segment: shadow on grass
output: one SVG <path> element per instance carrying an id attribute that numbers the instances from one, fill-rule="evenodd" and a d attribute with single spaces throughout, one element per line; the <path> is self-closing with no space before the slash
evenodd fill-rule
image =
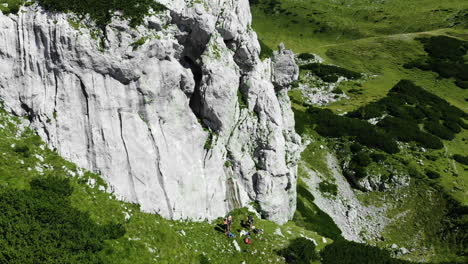
<path id="1" fill-rule="evenodd" d="M 308 264 L 312 261 L 319 260 L 319 256 L 315 250 L 315 246 L 313 242 L 305 238 L 301 237 L 291 241 L 287 248 L 282 249 L 277 252 L 277 254 L 285 258 L 286 263 Z"/>
<path id="2" fill-rule="evenodd" d="M 225 225 L 223 224 L 217 224 L 214 229 L 216 231 L 220 232 L 224 234 L 225 232 Z"/>
<path id="3" fill-rule="evenodd" d="M 334 240 L 342 238 L 340 230 L 334 222 L 331 217 L 317 207 L 314 203 L 314 198 L 312 194 L 302 185 L 298 185 L 297 188 L 298 199 L 297 200 L 297 209 L 293 220 L 297 225 L 305 228 L 309 230 L 314 231 L 323 236 L 328 237 Z"/>

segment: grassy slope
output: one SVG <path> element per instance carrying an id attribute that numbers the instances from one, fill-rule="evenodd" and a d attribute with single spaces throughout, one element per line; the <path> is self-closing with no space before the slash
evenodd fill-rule
<path id="1" fill-rule="evenodd" d="M 399 0 L 386 1 L 368 0 L 340 0 L 336 1 L 324 0 L 283 0 L 279 1 L 271 0 L 259 0 L 260 4 L 255 5 L 252 9 L 254 17 L 254 28 L 259 34 L 261 39 L 268 45 L 275 47 L 280 41 L 297 52 L 309 52 L 314 50 L 318 47 L 330 44 L 343 43 L 348 41 L 370 37 L 383 36 L 396 34 L 427 31 L 449 27 L 463 19 L 460 15 L 460 11 L 468 9 L 468 2 L 461 0 L 419 0 L 415 1 Z"/>
<path id="2" fill-rule="evenodd" d="M 467 91 L 456 87 L 452 79 L 439 79 L 435 73 L 422 71 L 417 69 L 404 69 L 401 65 L 424 54 L 422 45 L 413 38 L 438 34 L 454 35 L 468 41 L 468 36 L 458 34 L 464 30 L 451 30 L 438 30 L 433 32 L 398 35 L 359 40 L 327 47 L 320 51 L 328 61 L 363 72 L 378 75 L 363 83 L 361 87 L 350 86 L 341 88 L 345 91 L 355 88 L 363 89 L 363 95 L 351 94 L 351 98 L 336 102 L 328 107 L 338 112 L 351 111 L 365 104 L 382 98 L 392 86 L 402 79 L 413 80 L 416 84 L 445 99 L 462 110 L 467 111 L 467 104 L 465 100 L 468 96 Z M 462 154 L 466 155 L 468 131 L 464 130 L 454 141 L 444 141 L 446 147 L 445 151 L 434 151 L 436 155 L 444 157 L 436 162 L 424 160 L 427 164 L 447 176 L 442 178 L 441 183 L 452 195 L 464 204 L 468 204 L 468 174 L 462 164 L 452 162 L 450 156 L 454 154 Z M 453 171 L 460 176 L 456 178 L 451 177 Z"/>
<path id="3" fill-rule="evenodd" d="M 358 86 L 349 84 L 339 87 L 345 92 L 351 89 L 362 89 L 362 94 L 349 94 L 350 98 L 339 101 L 328 106 L 331 109 L 337 112 L 348 112 L 368 103 L 379 99 L 385 96 L 389 89 L 402 79 L 409 79 L 433 93 L 445 99 L 452 104 L 466 111 L 468 106 L 465 100 L 468 96 L 466 91 L 455 86 L 452 79 L 439 79 L 435 73 L 422 71 L 417 69 L 404 69 L 401 65 L 425 54 L 422 45 L 414 38 L 418 36 L 428 36 L 434 34 L 440 34 L 455 35 L 463 30 L 439 30 L 429 33 L 422 33 L 398 35 L 365 39 L 353 41 L 343 44 L 339 44 L 322 48 L 317 51 L 329 62 L 370 74 L 376 75 Z M 449 156 L 456 154 L 466 154 L 468 131 L 465 130 L 452 141 L 445 141 L 446 149 L 442 151 L 434 151 L 436 155 L 444 157 L 436 162 L 432 162 L 425 160 L 425 164 L 434 167 L 443 174 L 450 175 L 442 178 L 441 183 L 455 198 L 468 205 L 467 193 L 468 187 L 468 175 L 463 165 L 459 163 L 453 163 Z M 460 176 L 456 178 L 451 177 L 452 172 L 456 172 Z M 460 36 L 467 40 L 467 36 Z"/>
<path id="4" fill-rule="evenodd" d="M 466 111 L 468 94 L 465 90 L 456 87 L 452 79 L 439 79 L 435 73 L 422 71 L 417 69 L 404 69 L 401 65 L 425 54 L 421 43 L 414 39 L 418 37 L 444 34 L 468 40 L 468 29 L 459 28 L 443 29 L 457 20 L 453 17 L 460 11 L 468 8 L 468 1 L 435 1 L 431 0 L 411 1 L 376 1 L 360 0 L 334 2 L 321 0 L 313 1 L 282 1 L 282 7 L 294 14 L 288 16 L 283 12 L 276 15 L 267 14 L 261 5 L 253 6 L 254 28 L 265 43 L 274 47 L 281 41 L 297 52 L 311 52 L 321 55 L 327 62 L 368 74 L 374 75 L 359 85 L 354 82 L 344 83 L 340 88 L 345 92 L 351 89 L 361 89 L 363 94 L 351 94 L 349 99 L 341 100 L 327 107 L 337 112 L 348 112 L 368 103 L 382 98 L 400 79 L 409 79 L 433 93 L 445 99 L 452 104 Z M 441 181 L 442 185 L 461 202 L 468 204 L 468 174 L 462 164 L 453 162 L 448 157 L 431 164 L 444 174 L 449 174 L 453 171 L 459 174 L 459 178 L 443 177 Z M 449 157 L 454 154 L 466 154 L 468 133 L 465 129 L 454 141 L 445 142 L 446 150 L 435 154 Z M 318 23 L 330 25 L 328 31 L 311 33 Z M 372 14 L 376 15 L 385 13 L 386 19 L 365 19 Z M 310 18 L 314 18 L 314 24 L 309 22 Z M 431 10 L 442 9 L 437 12 Z M 291 22 L 293 19 L 299 23 Z"/>
<path id="5" fill-rule="evenodd" d="M 280 6 L 276 5 L 278 12 L 270 13 L 261 5 L 253 6 L 254 28 L 265 43 L 273 48 L 282 41 L 296 52 L 317 53 L 327 62 L 368 74 L 370 77 L 361 82 L 345 82 L 339 87 L 346 92 L 353 88 L 361 90 L 362 94 L 346 93 L 351 97 L 326 106 L 338 113 L 344 113 L 381 98 L 401 79 L 409 79 L 467 112 L 467 103 L 468 93 L 454 85 L 454 80 L 438 78 L 437 74 L 413 69 L 404 69 L 402 65 L 425 54 L 423 46 L 414 38 L 442 34 L 468 40 L 468 29 L 462 27 L 448 28 L 454 21 L 461 20 L 455 16 L 468 8 L 468 1 L 445 1 L 423 0 L 417 1 L 372 1 L 366 0 L 332 1 L 321 0 L 311 1 L 300 1 L 284 0 Z M 429 248 L 407 256 L 411 259 L 439 261 L 450 257 L 448 251 L 443 249 L 444 245 L 432 245 L 438 242 L 433 239 L 437 234 L 433 232 L 441 227 L 445 200 L 433 194 L 434 190 L 425 184 L 423 187 L 412 186 L 396 192 L 360 194 L 360 199 L 367 203 L 377 205 L 385 203 L 392 205 L 388 215 L 400 219 L 386 229 L 385 241 L 378 243 L 384 247 L 396 242 L 399 246 Z M 394 158 L 406 160 L 420 171 L 430 168 L 441 173 L 442 177 L 438 182 L 446 192 L 463 204 L 468 205 L 468 176 L 467 167 L 450 159 L 453 154 L 467 155 L 468 143 L 468 132 L 465 130 L 452 141 L 444 141 L 445 149 L 429 153 L 439 158 L 435 161 L 428 160 L 425 156 L 406 148 Z M 315 151 L 307 150 L 302 154 L 303 164 L 326 175 L 326 169 L 320 161 L 320 150 L 314 145 Z M 305 109 L 301 104 L 302 99 L 299 91 L 293 89 L 290 93 L 297 122 L 301 124 Z M 298 132 L 318 138 L 313 132 L 307 131 Z M 422 160 L 424 165 L 416 164 L 417 160 Z M 432 202 L 432 206 L 427 205 L 428 200 Z M 290 14 L 280 10 L 286 9 Z M 264 0 L 260 3 L 270 2 Z"/>
<path id="6" fill-rule="evenodd" d="M 277 254 L 278 250 L 286 248 L 291 240 L 303 236 L 313 238 L 318 244 L 317 251 L 325 246 L 321 236 L 314 232 L 308 231 L 291 223 L 279 226 L 269 221 L 256 219 L 256 226 L 266 231 L 261 237 L 253 236 L 253 245 L 245 245 L 239 237 L 235 238 L 243 252 L 236 251 L 231 240 L 226 238 L 223 232 L 216 229 L 221 220 L 212 223 L 204 222 L 174 221 L 165 220 L 160 216 L 141 212 L 137 205 L 127 203 L 116 200 L 112 195 L 103 191 L 106 187 L 104 182 L 99 176 L 80 169 L 73 164 L 64 160 L 54 152 L 48 149 L 38 136 L 29 129 L 17 129 L 20 123 L 19 119 L 15 118 L 0 110 L 0 186 L 21 189 L 28 188 L 28 183 L 32 178 L 52 175 L 72 177 L 72 184 L 74 191 L 71 197 L 72 205 L 83 211 L 89 212 L 92 219 L 98 224 L 113 223 L 122 223 L 127 231 L 124 237 L 114 240 L 107 241 L 105 249 L 99 253 L 105 263 L 188 263 L 239 263 L 243 261 L 250 263 L 284 263 L 284 259 Z M 247 212 L 244 208 L 233 213 L 235 221 L 234 229 L 240 229 L 240 219 L 246 219 Z M 284 237 L 275 233 L 276 229 L 280 229 Z"/>

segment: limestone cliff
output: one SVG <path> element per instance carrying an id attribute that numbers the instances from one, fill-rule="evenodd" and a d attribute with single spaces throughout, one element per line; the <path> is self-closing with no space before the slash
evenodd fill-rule
<path id="1" fill-rule="evenodd" d="M 294 121 L 287 92 L 289 83 L 297 79 L 298 71 L 293 54 L 281 48 L 272 59 L 259 60 L 260 47 L 255 32 L 250 28 L 251 20 L 248 0 L 189 1 L 177 0 L 160 0 L 170 10 L 148 16 L 142 25 L 136 28 L 129 27 L 126 21 L 115 18 L 106 28 L 104 38 L 97 37 L 93 28 L 73 22 L 73 14 L 51 13 L 36 5 L 25 7 L 16 15 L 0 15 L 0 97 L 6 109 L 17 115 L 27 116 L 41 137 L 64 157 L 87 169 L 101 173 L 120 199 L 140 203 L 143 210 L 174 219 L 189 218 L 197 220 L 217 218 L 235 207 L 245 206 L 254 201 L 258 202 L 265 217 L 283 223 L 292 217 L 295 209 L 296 166 L 299 156 L 300 137 L 294 132 Z"/>

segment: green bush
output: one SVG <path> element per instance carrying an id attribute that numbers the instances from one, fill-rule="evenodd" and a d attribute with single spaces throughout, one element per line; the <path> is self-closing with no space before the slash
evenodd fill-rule
<path id="1" fill-rule="evenodd" d="M 464 57 L 468 50 L 468 42 L 463 41 L 458 39 L 445 36 L 436 36 L 428 38 L 420 38 L 419 41 L 424 44 L 425 50 L 429 56 L 424 60 L 419 60 L 408 63 L 403 66 L 406 68 L 418 68 L 427 71 L 432 71 L 438 73 L 441 78 L 455 78 L 456 80 L 455 84 L 461 88 L 466 89 L 468 88 L 468 64 L 465 62 Z"/>
<path id="2" fill-rule="evenodd" d="M 418 107 L 407 107 L 407 112 L 410 117 L 416 121 L 424 120 L 422 119 L 426 118 L 426 116 L 425 112 L 420 107 L 416 106 Z"/>
<path id="3" fill-rule="evenodd" d="M 15 145 L 13 149 L 15 152 L 20 154 L 24 157 L 26 158 L 30 156 L 30 150 L 28 146 L 24 143 L 19 143 Z"/>
<path id="4" fill-rule="evenodd" d="M 326 82 L 336 82 L 340 76 L 344 77 L 348 79 L 358 79 L 362 77 L 362 74 L 347 69 L 332 65 L 328 65 L 317 63 L 312 63 L 308 64 L 299 66 L 301 70 L 306 70 L 310 71 Z"/>
<path id="5" fill-rule="evenodd" d="M 327 193 L 332 195 L 335 196 L 337 195 L 338 189 L 336 184 L 327 182 L 325 181 L 323 181 L 319 183 L 319 190 L 323 193 Z"/>
<path id="6" fill-rule="evenodd" d="M 32 179 L 30 190 L 18 190 L 10 188 L 0 188 L 0 263 L 33 263 L 41 264 L 68 263 L 103 263 L 97 253 L 103 249 L 105 240 L 116 239 L 124 235 L 125 229 L 119 224 L 96 225 L 88 214 L 72 208 L 69 197 L 73 191 L 68 180 L 56 177 Z"/>
<path id="7" fill-rule="evenodd" d="M 298 55 L 298 58 L 304 60 L 311 60 L 315 59 L 315 55 L 310 53 L 302 53 Z"/>
<path id="8" fill-rule="evenodd" d="M 352 153 L 356 153 L 360 152 L 363 148 L 361 144 L 354 142 L 352 145 L 351 143 L 350 150 Z"/>
<path id="9" fill-rule="evenodd" d="M 468 129 L 468 124 L 464 122 L 464 121 L 460 119 L 458 123 L 459 124 L 461 128 L 466 129 Z"/>
<path id="10" fill-rule="evenodd" d="M 244 109 L 248 108 L 248 102 L 244 95 L 243 94 L 240 90 L 240 88 L 237 92 L 237 96 L 238 102 L 240 109 Z"/>
<path id="11" fill-rule="evenodd" d="M 380 117 L 385 113 L 385 106 L 375 103 L 371 103 L 356 110 L 347 114 L 350 117 L 368 120 L 369 119 L 373 118 Z"/>
<path id="12" fill-rule="evenodd" d="M 360 152 L 358 153 L 352 157 L 352 162 L 354 162 L 358 165 L 362 167 L 367 167 L 372 161 L 372 160 L 370 156 L 367 152 Z"/>
<path id="13" fill-rule="evenodd" d="M 36 191 L 42 191 L 49 192 L 55 194 L 57 194 L 64 197 L 67 197 L 71 195 L 73 191 L 73 189 L 70 184 L 68 179 L 64 178 L 54 177 L 50 177 L 46 179 L 38 178 L 32 179 L 30 183 L 31 190 Z"/>
<path id="14" fill-rule="evenodd" d="M 361 166 L 355 162 L 353 161 L 352 160 L 349 164 L 349 171 L 346 171 L 345 176 L 353 183 L 354 183 L 356 179 L 361 179 L 366 177 L 367 175 L 366 167 Z M 354 174 L 350 174 L 350 172 L 354 172 Z"/>
<path id="15" fill-rule="evenodd" d="M 459 124 L 457 122 L 453 121 L 444 121 L 444 126 L 448 128 L 454 133 L 459 133 L 461 132 L 461 128 Z"/>
<path id="16" fill-rule="evenodd" d="M 291 241 L 288 247 L 279 251 L 278 254 L 284 257 L 287 263 L 302 264 L 309 264 L 313 261 L 319 260 L 319 256 L 315 250 L 315 244 L 311 241 L 305 238 L 301 237 L 302 238 L 297 238 Z"/>
<path id="17" fill-rule="evenodd" d="M 426 172 L 425 172 L 427 177 L 431 179 L 437 179 L 441 177 L 441 175 L 439 173 L 432 170 L 426 170 Z"/>
<path id="18" fill-rule="evenodd" d="M 382 162 L 386 160 L 387 156 L 383 154 L 375 153 L 371 154 L 370 156 L 373 161 L 379 163 L 377 162 Z"/>
<path id="19" fill-rule="evenodd" d="M 380 149 L 388 153 L 397 153 L 399 150 L 394 138 L 390 135 L 379 129 L 375 126 L 365 121 L 344 116 L 340 116 L 335 114 L 329 110 L 325 110 L 313 107 L 309 107 L 307 111 L 310 117 L 311 122 L 317 125 L 316 130 L 320 135 L 328 137 L 342 137 L 347 136 L 354 137 L 356 141 L 368 147 Z"/>
<path id="20" fill-rule="evenodd" d="M 417 142 L 424 147 L 429 148 L 435 149 L 439 149 L 443 148 L 443 143 L 438 138 L 431 135 L 420 130 L 416 123 L 409 122 L 402 119 L 391 117 L 387 117 L 377 124 L 384 129 L 393 136 L 399 140 L 405 142 L 410 142 L 412 141 Z"/>
<path id="21" fill-rule="evenodd" d="M 348 117 L 357 118 L 365 120 L 386 115 L 390 115 L 377 124 L 400 141 L 409 142 L 413 141 L 418 143 L 425 147 L 439 149 L 443 147 L 442 142 L 427 133 L 421 131 L 418 124 L 428 123 L 427 131 L 443 139 L 451 140 L 455 136 L 452 134 L 461 132 L 460 126 L 464 128 L 464 123 L 461 118 L 467 116 L 463 111 L 451 105 L 446 101 L 435 95 L 426 91 L 422 88 L 415 85 L 410 81 L 406 80 L 402 80 L 390 90 L 387 96 L 376 102 L 367 105 L 347 114 Z M 440 120 L 444 120 L 444 126 L 438 124 Z"/>
<path id="22" fill-rule="evenodd" d="M 371 246 L 341 239 L 336 241 L 332 244 L 328 245 L 322 250 L 320 254 L 322 258 L 322 264 L 410 264 L 410 262 L 403 260 L 391 258 L 390 253 L 386 250 Z"/>
<path id="23" fill-rule="evenodd" d="M 429 154 L 425 155 L 425 156 L 428 160 L 435 161 L 439 159 L 439 156 L 438 156 L 434 154 Z"/>
<path id="24" fill-rule="evenodd" d="M 332 93 L 337 94 L 344 94 L 343 90 L 342 90 L 338 88 L 334 88 L 336 89 L 332 90 Z"/>
<path id="25" fill-rule="evenodd" d="M 424 123 L 424 128 L 429 132 L 432 134 L 437 136 L 443 139 L 450 140 L 454 139 L 455 136 L 451 130 L 446 127 L 442 125 L 438 122 L 434 121 L 428 121 Z"/>
<path id="26" fill-rule="evenodd" d="M 149 13 L 150 9 L 157 11 L 165 10 L 165 7 L 153 0 L 88 0 L 84 1 L 66 0 L 37 0 L 41 6 L 50 10 L 62 12 L 73 12 L 82 17 L 86 16 L 87 14 L 96 22 L 98 26 L 103 27 L 110 22 L 113 15 L 117 10 L 123 13 L 124 18 L 129 19 L 131 26 L 136 26 L 142 23 L 145 16 Z"/>
<path id="27" fill-rule="evenodd" d="M 435 36 L 428 38 L 421 38 L 417 40 L 424 44 L 425 51 L 433 58 L 450 60 L 451 61 L 462 61 L 462 57 L 467 53 L 468 49 L 468 44 L 461 40 L 454 38 L 446 36 Z"/>
<path id="28" fill-rule="evenodd" d="M 468 89 L 468 81 L 456 80 L 455 84 L 459 87 L 463 89 Z"/>
<path id="29" fill-rule="evenodd" d="M 467 165 L 468 165 L 468 156 L 463 156 L 459 154 L 454 154 L 452 158 L 456 161 L 462 164 Z"/>

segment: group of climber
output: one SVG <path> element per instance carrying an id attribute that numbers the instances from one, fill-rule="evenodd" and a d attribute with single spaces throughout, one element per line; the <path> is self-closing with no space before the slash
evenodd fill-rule
<path id="1" fill-rule="evenodd" d="M 262 229 L 259 229 L 254 226 L 254 217 L 251 215 L 249 215 L 246 222 L 241 221 L 241 225 L 244 227 L 248 227 L 249 231 L 242 230 L 238 230 L 241 237 L 246 237 L 243 239 L 246 244 L 252 244 L 251 233 L 252 232 L 258 235 L 262 235 L 263 231 Z M 228 215 L 224 220 L 223 225 L 224 223 L 224 227 L 225 235 L 230 238 L 234 238 L 236 236 L 235 235 L 232 231 L 233 218 L 232 215 Z"/>

